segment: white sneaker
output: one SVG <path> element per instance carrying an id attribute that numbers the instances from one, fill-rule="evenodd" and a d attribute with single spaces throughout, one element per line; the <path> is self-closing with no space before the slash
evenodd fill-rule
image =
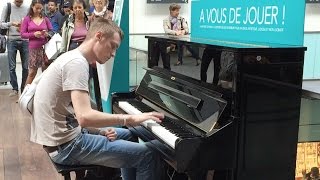
<path id="1" fill-rule="evenodd" d="M 166 49 L 166 53 L 170 53 L 171 49 L 171 47 L 169 45 Z"/>
<path id="2" fill-rule="evenodd" d="M 9 97 L 18 96 L 18 91 L 14 90 L 12 90 L 12 91 L 9 95 Z"/>

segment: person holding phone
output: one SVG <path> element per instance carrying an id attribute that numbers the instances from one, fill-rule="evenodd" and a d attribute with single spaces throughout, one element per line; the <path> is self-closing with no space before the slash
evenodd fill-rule
<path id="1" fill-rule="evenodd" d="M 42 15 L 43 5 L 43 0 L 32 0 L 28 15 L 24 18 L 21 27 L 21 37 L 24 38 L 29 39 L 29 62 L 28 66 L 29 70 L 28 76 L 25 84 L 31 84 L 37 73 L 39 67 L 41 67 L 43 72 L 48 66 L 48 59 L 46 55 L 44 50 L 43 45 L 47 43 L 49 36 L 49 32 L 51 32 L 53 28 L 48 18 Z"/>

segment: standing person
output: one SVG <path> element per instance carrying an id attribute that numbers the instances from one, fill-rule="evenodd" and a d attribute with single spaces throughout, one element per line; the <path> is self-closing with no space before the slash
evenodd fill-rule
<path id="1" fill-rule="evenodd" d="M 139 115 L 110 114 L 93 110 L 90 104 L 88 78 L 89 80 L 89 65 L 97 62 L 103 64 L 113 57 L 123 38 L 123 32 L 116 24 L 109 20 L 101 18 L 96 18 L 92 23 L 84 41 L 78 48 L 67 52 L 58 57 L 48 68 L 39 83 L 34 98 L 33 118 L 31 124 L 31 141 L 39 144 L 44 145 L 44 149 L 55 163 L 66 165 L 98 165 L 116 168 L 121 168 L 122 176 L 124 180 L 130 179 L 145 180 L 156 180 L 161 178 L 157 172 L 162 169 L 157 167 L 159 160 L 159 155 L 149 148 L 148 143 L 140 143 L 128 141 L 134 138 L 128 129 L 118 128 L 110 128 L 106 131 L 101 131 L 96 135 L 88 133 L 87 127 L 102 127 L 118 125 L 137 125 L 146 120 L 150 119 L 160 122 L 164 115 L 156 112 L 143 113 Z"/>
<path id="2" fill-rule="evenodd" d="M 21 26 L 21 37 L 29 39 L 29 70 L 28 77 L 25 84 L 31 84 L 37 73 L 39 67 L 41 67 L 43 72 L 48 66 L 48 59 L 45 53 L 43 46 L 46 43 L 49 36 L 49 32 L 52 31 L 52 26 L 48 18 L 42 15 L 43 5 L 43 0 L 32 0 L 29 11 L 28 15 L 24 19 Z"/>
<path id="3" fill-rule="evenodd" d="M 209 47 L 205 48 L 202 57 L 201 70 L 200 77 L 201 81 L 207 82 L 207 71 L 211 61 L 213 61 L 214 69 L 213 84 L 216 85 L 217 85 L 219 80 L 220 66 L 221 51 L 213 48 L 207 48 Z"/>
<path id="4" fill-rule="evenodd" d="M 92 0 L 93 5 L 94 9 L 90 18 L 91 22 L 95 17 L 103 17 L 103 18 L 112 20 L 112 13 L 113 15 L 112 11 L 108 10 L 108 6 L 109 2 L 108 0 Z"/>
<path id="5" fill-rule="evenodd" d="M 64 23 L 62 29 L 62 39 L 60 52 L 62 53 L 77 48 L 84 40 L 86 36 L 89 27 L 89 23 L 88 18 L 85 13 L 86 4 L 85 4 L 84 0 L 74 0 L 73 5 L 72 3 L 73 14 L 69 16 L 69 17 Z"/>
<path id="6" fill-rule="evenodd" d="M 72 5 L 70 1 L 64 1 L 63 8 L 63 17 L 64 15 L 63 20 L 62 26 L 63 26 L 63 24 L 69 16 L 69 15 L 73 14 L 72 9 Z M 62 29 L 62 27 L 60 28 Z"/>
<path id="7" fill-rule="evenodd" d="M 185 18 L 179 16 L 181 7 L 180 5 L 173 3 L 175 4 L 171 4 L 169 8 L 170 14 L 168 17 L 163 20 L 163 27 L 166 34 L 174 35 L 179 36 L 185 35 L 189 33 L 188 23 L 187 25 Z M 178 65 L 182 65 L 183 63 L 182 59 L 183 53 L 183 44 L 178 42 L 177 45 L 178 56 L 178 60 L 175 64 L 176 66 Z M 190 52 L 192 56 L 192 57 L 196 59 L 196 66 L 200 65 L 201 61 L 198 52 L 194 50 L 188 45 L 186 45 L 186 47 Z M 169 49 L 173 47 L 172 45 L 169 45 L 168 48 Z"/>
<path id="8" fill-rule="evenodd" d="M 53 28 L 53 32 L 56 33 L 61 33 L 61 29 L 63 22 L 63 17 L 59 10 L 58 11 L 57 2 L 56 0 L 49 0 L 48 3 L 48 12 L 47 17 L 49 18 Z"/>
<path id="9" fill-rule="evenodd" d="M 8 56 L 10 75 L 10 81 L 12 88 L 12 92 L 10 92 L 9 96 L 18 96 L 18 92 L 19 90 L 16 72 L 16 59 L 17 51 L 19 51 L 21 59 L 22 69 L 22 80 L 20 88 L 21 92 L 23 91 L 24 87 L 28 74 L 28 55 L 29 57 L 28 48 L 28 40 L 21 38 L 20 34 L 20 30 L 21 20 L 27 15 L 29 7 L 24 4 L 22 0 L 14 0 L 11 4 L 10 22 L 5 22 L 6 17 L 8 10 L 7 4 L 5 5 L 2 11 L 1 18 L 1 28 L 8 29 L 8 40 L 7 42 Z"/>

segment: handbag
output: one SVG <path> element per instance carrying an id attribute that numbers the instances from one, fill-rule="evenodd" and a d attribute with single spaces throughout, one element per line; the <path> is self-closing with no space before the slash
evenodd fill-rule
<path id="1" fill-rule="evenodd" d="M 56 59 L 60 52 L 61 43 L 62 41 L 62 36 L 61 38 L 60 34 L 56 33 L 57 34 L 54 34 L 51 38 L 44 46 L 45 52 L 49 60 L 53 60 Z"/>
<path id="2" fill-rule="evenodd" d="M 0 35 L 0 53 L 5 53 L 6 52 L 7 40 L 5 36 L 4 35 Z"/>
<path id="3" fill-rule="evenodd" d="M 31 84 L 27 84 L 24 89 L 22 93 L 19 98 L 18 103 L 21 110 L 23 114 L 27 115 L 27 116 L 31 117 L 33 113 L 33 105 L 34 97 L 38 83 L 39 83 L 45 71 L 44 72 L 34 79 L 32 83 Z"/>

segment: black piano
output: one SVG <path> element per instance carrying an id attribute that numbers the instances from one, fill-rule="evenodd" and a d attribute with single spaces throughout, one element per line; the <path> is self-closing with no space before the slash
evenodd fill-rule
<path id="1" fill-rule="evenodd" d="M 149 44 L 154 42 L 163 43 L 170 41 L 179 41 L 221 51 L 230 56 L 227 62 L 221 62 L 221 66 L 228 69 L 223 70 L 218 85 L 212 85 L 190 77 L 157 67 L 148 68 L 140 84 L 135 91 L 128 93 L 115 93 L 112 98 L 113 112 L 118 113 L 138 114 L 142 112 L 157 111 L 165 113 L 166 117 L 160 124 L 148 120 L 137 127 L 128 127 L 144 141 L 150 141 L 155 149 L 159 151 L 165 160 L 176 172 L 188 174 L 190 179 L 206 179 L 203 173 L 214 169 L 213 180 L 293 180 L 295 176 L 295 167 L 298 136 L 304 52 L 307 48 L 301 47 L 290 47 L 283 45 L 254 45 L 241 43 L 223 42 L 223 44 L 215 42 L 195 41 L 176 38 L 162 37 L 149 37 Z M 151 48 L 149 54 L 153 54 Z"/>

